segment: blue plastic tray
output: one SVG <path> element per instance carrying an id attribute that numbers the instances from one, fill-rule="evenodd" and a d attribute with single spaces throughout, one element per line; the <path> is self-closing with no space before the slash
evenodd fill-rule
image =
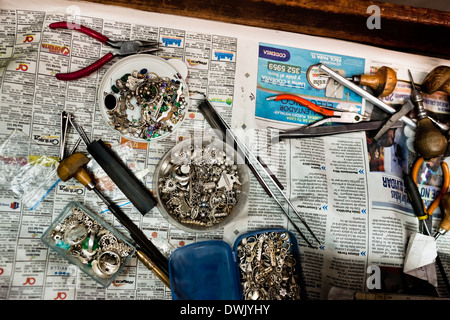
<path id="1" fill-rule="evenodd" d="M 233 249 L 224 241 L 216 240 L 204 241 L 192 244 L 176 249 L 169 258 L 169 272 L 172 295 L 173 300 L 243 300 L 237 255 L 237 247 L 244 238 L 263 233 L 274 232 L 288 232 L 290 236 L 290 240 L 292 244 L 291 249 L 297 260 L 297 269 L 299 273 L 300 285 L 302 292 L 301 297 L 305 296 L 300 264 L 300 256 L 296 238 L 292 233 L 284 229 L 265 229 L 246 233 L 238 237 L 235 242 Z"/>

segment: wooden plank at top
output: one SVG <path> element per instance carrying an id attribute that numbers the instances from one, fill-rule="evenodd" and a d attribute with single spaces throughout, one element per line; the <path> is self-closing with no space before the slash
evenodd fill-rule
<path id="1" fill-rule="evenodd" d="M 350 41 L 398 51 L 450 59 L 450 12 L 372 1 L 354 0 L 293 0 L 289 1 L 275 0 L 207 0 L 201 1 L 183 0 L 89 0 L 87 1 L 137 9 L 146 11 L 176 15 L 278 30 Z M 374 11 L 367 10 L 370 5 L 376 5 L 380 10 L 380 28 L 368 29 L 367 24 L 368 18 L 374 19 Z"/>

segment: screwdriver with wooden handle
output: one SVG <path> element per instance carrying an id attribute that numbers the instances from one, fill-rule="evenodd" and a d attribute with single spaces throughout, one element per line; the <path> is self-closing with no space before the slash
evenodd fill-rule
<path id="1" fill-rule="evenodd" d="M 450 231 L 450 193 L 445 193 L 442 198 L 441 201 L 441 206 L 443 213 L 443 217 L 440 224 L 439 228 L 436 232 L 434 236 L 435 240 L 439 238 L 439 236 L 444 235 L 449 229 Z"/>
<path id="2" fill-rule="evenodd" d="M 354 75 L 350 77 L 345 78 L 353 83 L 358 85 L 370 87 L 372 90 L 374 96 L 380 98 L 389 96 L 394 90 L 396 86 L 397 82 L 397 76 L 395 70 L 387 66 L 383 66 L 378 68 L 375 74 L 364 74 Z"/>
<path id="3" fill-rule="evenodd" d="M 395 71 L 391 67 L 383 66 L 378 68 L 375 74 L 368 75 L 364 74 L 360 75 L 355 75 L 349 79 L 357 84 L 370 87 L 372 88 L 375 96 L 380 98 L 385 97 L 391 94 L 394 90 L 396 86 L 397 82 L 397 76 Z"/>
<path id="4" fill-rule="evenodd" d="M 145 235 L 120 208 L 105 197 L 96 186 L 90 175 L 84 167 L 90 160 L 85 154 L 77 152 L 61 161 L 57 169 L 57 174 L 62 181 L 67 181 L 74 178 L 84 185 L 89 190 L 93 190 L 101 199 L 121 224 L 126 228 L 137 245 L 136 254 L 139 260 L 161 280 L 166 286 L 170 288 L 170 284 L 168 268 L 168 260 Z"/>

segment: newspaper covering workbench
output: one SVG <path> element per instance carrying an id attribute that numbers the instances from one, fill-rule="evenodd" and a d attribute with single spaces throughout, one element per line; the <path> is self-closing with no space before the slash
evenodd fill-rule
<path id="1" fill-rule="evenodd" d="M 305 66 L 322 63 L 350 74 L 370 73 L 382 64 L 397 70 L 398 83 L 395 92 L 384 100 L 388 103 L 402 105 L 411 93 L 406 70 L 411 69 L 418 84 L 435 65 L 450 65 L 450 61 L 401 53 L 335 40 L 186 18 L 80 2 L 48 1 L 36 4 L 26 1 L 3 1 L 0 5 L 0 137 L 3 142 L 15 131 L 21 132 L 51 156 L 58 157 L 60 132 L 60 114 L 62 110 L 72 112 L 91 138 L 100 138 L 114 146 L 125 142 L 118 133 L 107 127 L 98 110 L 97 88 L 105 72 L 118 58 L 90 76 L 74 81 L 58 81 L 54 73 L 79 69 L 102 57 L 110 49 L 83 34 L 69 30 L 62 32 L 48 29 L 50 23 L 70 19 L 88 26 L 116 40 L 143 39 L 160 41 L 162 48 L 158 56 L 183 60 L 189 69 L 187 81 L 192 98 L 186 119 L 178 131 L 167 138 L 153 142 L 131 144 L 133 164 L 151 190 L 152 172 L 162 155 L 178 142 L 206 129 L 207 124 L 196 107 L 201 100 L 196 100 L 193 94 L 204 94 L 266 163 L 284 186 L 284 191 L 301 212 L 310 227 L 322 242 L 320 246 L 308 247 L 285 217 L 276 202 L 270 198 L 252 176 L 249 201 L 245 211 L 224 228 L 208 233 L 189 233 L 172 226 L 155 208 L 144 217 L 130 204 L 121 207 L 155 244 L 168 255 L 177 248 L 191 243 L 211 239 L 222 239 L 231 245 L 237 236 L 247 231 L 275 227 L 287 228 L 298 236 L 304 278 L 309 299 L 326 299 L 332 287 L 361 293 L 369 290 L 366 281 L 372 266 L 402 267 L 409 236 L 417 230 L 418 222 L 407 199 L 401 176 L 414 158 L 411 148 L 413 134 L 406 128 L 397 129 L 388 147 L 373 148 L 365 132 L 361 132 L 316 138 L 288 139 L 272 145 L 268 143 L 272 130 L 298 126 L 311 120 L 288 105 L 282 106 L 274 113 L 267 112 L 265 94 L 296 90 L 306 96 Z M 69 300 L 114 299 L 171 299 L 171 291 L 134 257 L 111 286 L 105 289 L 42 244 L 40 237 L 69 201 L 78 201 L 103 214 L 110 223 L 121 228 L 112 216 L 107 214 L 97 196 L 73 180 L 58 183 L 32 210 L 23 205 L 6 184 L 0 190 L 0 299 L 65 299 Z M 323 81 L 317 81 L 315 85 L 330 93 L 327 97 L 311 97 L 332 105 L 351 105 L 361 112 L 377 109 L 355 95 L 346 95 L 341 87 L 327 87 Z M 444 94 L 437 93 L 425 99 L 426 107 L 437 115 L 445 115 L 450 111 L 448 99 Z M 450 273 L 450 237 L 444 236 L 438 240 L 438 249 L 446 270 Z M 449 297 L 438 271 L 438 290 L 442 297 Z M 68 144 L 73 147 L 78 136 L 74 130 L 69 130 Z M 431 185 L 426 187 L 431 201 L 440 187 Z M 440 212 L 438 208 L 433 215 L 435 226 L 439 224 Z M 314 239 L 301 227 L 312 244 Z M 282 62 L 287 53 L 291 62 Z M 3 153 L 0 161 L 8 162 Z M 84 151 L 82 143 L 77 150 Z"/>

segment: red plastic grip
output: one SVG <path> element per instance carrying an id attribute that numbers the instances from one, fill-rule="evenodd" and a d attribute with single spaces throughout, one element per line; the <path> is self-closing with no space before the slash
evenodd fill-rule
<path id="1" fill-rule="evenodd" d="M 63 29 L 73 29 L 81 32 L 93 38 L 94 38 L 102 43 L 105 43 L 110 39 L 96 31 L 82 25 L 77 24 L 64 21 L 60 21 L 62 22 L 57 22 L 49 24 L 49 28 L 54 29 L 62 28 Z"/>
<path id="2" fill-rule="evenodd" d="M 300 97 L 295 95 L 286 94 L 277 95 L 275 101 L 286 100 L 291 100 L 296 102 L 304 106 L 305 106 L 315 112 L 320 114 L 324 116 L 333 116 L 335 111 L 324 108 L 323 108 L 317 105 L 312 102 Z"/>
<path id="3" fill-rule="evenodd" d="M 70 80 L 76 80 L 89 75 L 99 69 L 108 62 L 112 60 L 115 56 L 111 53 L 108 53 L 100 59 L 94 63 L 84 68 L 74 72 L 66 73 L 59 73 L 54 76 L 59 80 L 69 81 Z"/>

